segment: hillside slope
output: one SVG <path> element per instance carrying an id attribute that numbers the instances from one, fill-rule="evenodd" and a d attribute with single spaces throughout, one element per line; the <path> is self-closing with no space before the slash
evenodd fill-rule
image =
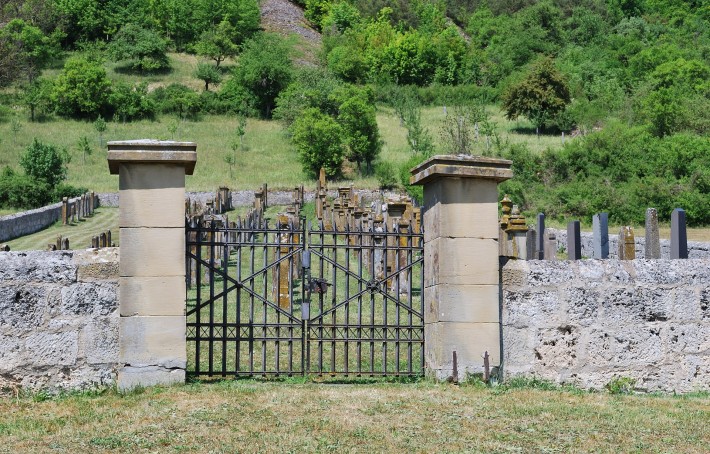
<path id="1" fill-rule="evenodd" d="M 261 14 L 261 27 L 267 31 L 277 33 L 284 36 L 295 35 L 300 37 L 301 45 L 296 47 L 302 54 L 299 59 L 301 63 L 310 64 L 315 63 L 322 44 L 321 34 L 312 28 L 304 16 L 303 9 L 299 6 L 287 0 L 262 0 L 260 4 Z"/>

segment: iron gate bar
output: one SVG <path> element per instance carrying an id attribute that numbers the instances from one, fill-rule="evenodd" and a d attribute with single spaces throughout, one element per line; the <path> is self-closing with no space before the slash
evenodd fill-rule
<path id="1" fill-rule="evenodd" d="M 364 294 L 369 291 L 374 294 L 374 291 L 369 288 L 363 290 L 343 301 L 319 315 L 318 317 L 322 317 L 348 303 L 353 299 L 363 295 Z M 403 271 L 410 269 L 415 265 L 423 262 L 423 259 L 418 259 L 417 261 L 413 262 L 408 265 L 376 282 L 378 286 L 397 276 Z M 352 273 L 351 273 L 343 267 L 327 257 L 313 251 L 311 252 L 315 255 L 321 257 L 324 261 L 332 263 L 336 267 L 340 269 L 361 282 L 367 282 L 368 284 L 373 281 L 367 281 Z M 395 298 L 383 291 L 377 288 L 376 292 L 391 300 L 396 304 L 404 307 L 409 311 L 418 316 L 423 318 L 423 314 L 420 313 L 411 308 L 404 305 Z"/>

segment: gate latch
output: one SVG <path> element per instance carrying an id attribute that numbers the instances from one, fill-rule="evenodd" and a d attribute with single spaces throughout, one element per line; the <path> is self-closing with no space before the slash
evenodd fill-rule
<path id="1" fill-rule="evenodd" d="M 309 281 L 309 288 L 311 292 L 318 294 L 325 294 L 328 288 L 331 284 L 324 279 L 318 278 L 311 278 Z"/>

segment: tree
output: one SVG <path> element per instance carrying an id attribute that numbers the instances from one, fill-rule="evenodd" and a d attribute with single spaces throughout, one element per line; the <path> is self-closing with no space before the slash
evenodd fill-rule
<path id="1" fill-rule="evenodd" d="M 315 108 L 308 108 L 294 123 L 291 129 L 293 134 L 292 138 L 305 172 L 314 178 L 323 167 L 327 176 L 334 177 L 340 174 L 344 154 L 343 141 L 343 129 L 334 119 Z"/>
<path id="2" fill-rule="evenodd" d="M 79 140 L 77 144 L 78 149 L 82 154 L 82 165 L 85 165 L 86 161 L 86 157 L 91 155 L 93 151 L 87 136 L 82 136 Z"/>
<path id="3" fill-rule="evenodd" d="M 19 62 L 19 66 L 26 76 L 29 83 L 31 84 L 51 58 L 56 57 L 60 50 L 58 42 L 59 34 L 54 34 L 48 37 L 38 28 L 28 24 L 21 19 L 14 19 L 1 29 L 0 33 L 6 36 L 13 47 Z"/>
<path id="4" fill-rule="evenodd" d="M 170 66 L 169 60 L 166 54 L 167 46 L 167 42 L 152 30 L 144 28 L 139 25 L 129 23 L 121 28 L 109 46 L 108 53 L 111 58 L 116 61 L 122 61 L 127 60 L 133 69 L 141 71 L 152 71 L 168 69 Z"/>
<path id="5" fill-rule="evenodd" d="M 203 63 L 198 63 L 195 74 L 196 77 L 201 80 L 205 83 L 205 91 L 209 91 L 209 84 L 218 84 L 222 80 L 220 72 L 213 66 L 209 64 Z"/>
<path id="6" fill-rule="evenodd" d="M 46 183 L 50 188 L 54 188 L 67 177 L 67 170 L 68 154 L 66 150 L 61 150 L 57 146 L 49 144 L 44 144 L 35 138 L 32 143 L 21 157 L 20 164 L 23 168 L 27 176 Z"/>
<path id="7" fill-rule="evenodd" d="M 249 97 L 250 106 L 260 112 L 263 117 L 270 118 L 276 99 L 281 91 L 288 85 L 292 77 L 293 69 L 289 56 L 290 46 L 278 35 L 266 33 L 261 33 L 245 43 L 243 52 L 240 57 L 239 62 L 233 73 L 234 82 L 245 90 Z"/>
<path id="8" fill-rule="evenodd" d="M 348 160 L 357 163 L 358 167 L 362 172 L 362 163 L 365 168 L 365 173 L 372 173 L 372 164 L 379 154 L 383 143 L 380 138 L 376 118 L 375 109 L 361 94 L 347 98 L 340 106 L 337 121 L 342 126 L 345 137 L 344 141 L 348 151 Z"/>
<path id="9" fill-rule="evenodd" d="M 107 124 L 105 120 L 104 120 L 102 116 L 98 116 L 98 117 L 94 123 L 93 122 L 94 129 L 98 132 L 99 136 L 99 147 L 102 148 L 103 146 L 103 134 L 107 129 Z"/>
<path id="10" fill-rule="evenodd" d="M 237 56 L 239 49 L 236 39 L 240 36 L 235 28 L 228 21 L 224 20 L 215 27 L 202 33 L 198 42 L 194 45 L 194 49 L 197 54 L 208 58 L 215 61 L 217 68 L 227 58 Z"/>
<path id="11" fill-rule="evenodd" d="M 30 120 L 34 123 L 37 110 L 43 111 L 48 109 L 50 106 L 50 96 L 52 88 L 52 83 L 48 80 L 38 78 L 24 88 L 23 101 L 25 105 L 30 108 Z"/>
<path id="12" fill-rule="evenodd" d="M 50 97 L 60 115 L 72 117 L 96 117 L 106 105 L 110 93 L 111 83 L 101 65 L 81 57 L 74 57 L 67 61 L 61 74 L 57 77 Z"/>
<path id="13" fill-rule="evenodd" d="M 545 57 L 534 63 L 522 81 L 510 87 L 503 97 L 503 107 L 507 118 L 513 120 L 521 116 L 525 116 L 535 125 L 538 135 L 540 127 L 544 128 L 545 124 L 559 113 L 563 111 L 570 101 L 570 92 L 566 81 L 555 67 L 552 59 Z"/>

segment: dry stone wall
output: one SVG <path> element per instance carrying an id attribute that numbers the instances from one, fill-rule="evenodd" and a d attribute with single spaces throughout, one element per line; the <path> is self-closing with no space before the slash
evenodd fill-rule
<path id="1" fill-rule="evenodd" d="M 532 376 L 561 383 L 569 383 L 585 388 L 601 389 L 618 377 L 635 380 L 636 389 L 645 391 L 684 392 L 710 389 L 710 260 L 639 260 L 525 261 L 511 260 L 502 268 L 502 323 L 503 367 L 506 378 L 517 376 Z"/>
<path id="2" fill-rule="evenodd" d="M 118 248 L 96 250 L 44 252 L 0 252 L 0 390 L 39 389 L 54 391 L 65 389 L 87 389 L 111 385 L 115 382 L 118 357 Z"/>
<path id="3" fill-rule="evenodd" d="M 62 211 L 62 202 L 49 205 L 35 209 L 13 214 L 0 217 L 0 242 L 8 241 L 12 239 L 31 234 L 41 230 L 51 225 L 60 219 Z M 70 199 L 69 203 L 75 203 L 78 199 Z"/>

